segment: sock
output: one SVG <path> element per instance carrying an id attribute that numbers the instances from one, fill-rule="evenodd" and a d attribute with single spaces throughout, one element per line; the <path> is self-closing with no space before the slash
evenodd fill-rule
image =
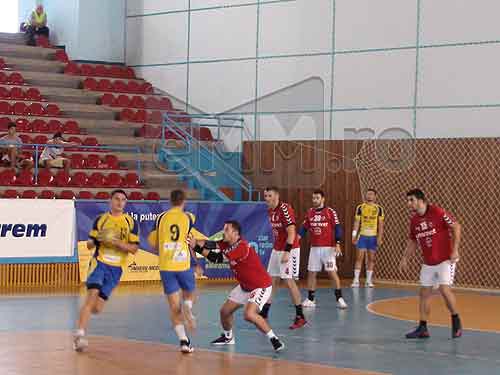
<path id="1" fill-rule="evenodd" d="M 309 290 L 308 293 L 308 298 L 310 301 L 314 301 L 315 297 L 315 291 L 313 290 Z"/>
<path id="2" fill-rule="evenodd" d="M 366 280 L 368 283 L 372 281 L 372 279 L 373 271 L 368 271 L 366 272 L 367 280 Z"/>
<path id="3" fill-rule="evenodd" d="M 268 317 L 269 312 L 271 305 L 270 303 L 265 303 L 260 313 L 261 316 L 265 319 L 269 318 Z"/>
<path id="4" fill-rule="evenodd" d="M 342 299 L 342 293 L 341 289 L 335 289 L 335 295 L 337 302 L 341 297 Z"/>
<path id="5" fill-rule="evenodd" d="M 354 277 L 353 282 L 359 282 L 360 271 L 359 269 L 355 269 L 354 272 Z"/>
<path id="6" fill-rule="evenodd" d="M 296 310 L 296 316 L 302 318 L 304 318 L 302 306 L 301 304 L 295 306 Z"/>
<path id="7" fill-rule="evenodd" d="M 180 341 L 189 341 L 189 339 L 187 337 L 185 330 L 184 325 L 180 324 L 175 326 L 174 329 Z"/>
<path id="8" fill-rule="evenodd" d="M 451 316 L 452 320 L 452 324 L 455 325 L 455 326 L 459 324 L 460 318 L 459 320 L 459 315 L 457 314 L 452 314 Z"/>
<path id="9" fill-rule="evenodd" d="M 427 328 L 427 321 L 421 320 L 419 323 L 419 327 L 426 328 Z"/>
<path id="10" fill-rule="evenodd" d="M 275 338 L 277 337 L 271 329 L 270 331 L 266 333 L 266 336 L 270 339 Z"/>
<path id="11" fill-rule="evenodd" d="M 81 337 L 85 336 L 85 331 L 82 329 L 76 329 L 75 332 L 75 336 Z"/>
<path id="12" fill-rule="evenodd" d="M 233 334 L 232 329 L 230 330 L 224 330 L 223 333 L 224 331 L 224 336 L 229 339 L 233 337 Z"/>
<path id="13" fill-rule="evenodd" d="M 187 308 L 192 309 L 193 305 L 193 301 L 191 300 L 186 300 L 185 299 L 184 304 Z"/>

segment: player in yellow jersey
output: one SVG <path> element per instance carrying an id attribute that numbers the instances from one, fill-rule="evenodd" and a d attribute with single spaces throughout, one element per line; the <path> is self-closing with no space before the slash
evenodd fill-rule
<path id="1" fill-rule="evenodd" d="M 86 283 L 88 291 L 87 298 L 81 309 L 73 344 L 75 351 L 81 351 L 89 345 L 85 337 L 85 333 L 92 314 L 99 314 L 103 309 L 114 288 L 118 285 L 122 274 L 122 268 L 126 263 L 127 255 L 137 253 L 139 242 L 139 228 L 137 222 L 130 216 L 124 213 L 127 197 L 126 193 L 122 190 L 114 190 L 111 194 L 110 211 L 99 215 L 95 220 L 87 242 L 88 249 L 96 248 L 89 267 L 89 275 Z"/>
<path id="2" fill-rule="evenodd" d="M 352 234 L 352 243 L 356 246 L 358 251 L 356 259 L 352 287 L 359 287 L 359 278 L 362 265 L 366 253 L 367 258 L 366 277 L 365 287 L 374 287 L 372 278 L 375 261 L 375 255 L 378 247 L 382 245 L 384 220 L 385 216 L 384 209 L 376 203 L 377 194 L 374 189 L 368 189 L 365 198 L 365 202 L 357 206 L 355 216 L 354 226 Z"/>
<path id="3" fill-rule="evenodd" d="M 184 322 L 190 328 L 194 328 L 195 322 L 192 310 L 196 283 L 191 261 L 196 261 L 188 245 L 188 237 L 196 219 L 193 214 L 184 211 L 186 197 L 182 190 L 173 190 L 170 197 L 171 208 L 158 216 L 155 228 L 148 237 L 148 241 L 152 248 L 158 251 L 159 257 L 159 270 L 164 289 L 170 309 L 170 316 L 173 327 L 180 341 L 180 345 L 182 353 L 190 353 L 194 351 L 186 332 Z"/>

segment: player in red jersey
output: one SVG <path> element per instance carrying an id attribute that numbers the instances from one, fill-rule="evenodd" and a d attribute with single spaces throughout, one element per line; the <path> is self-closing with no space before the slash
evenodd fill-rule
<path id="1" fill-rule="evenodd" d="M 296 329 L 305 325 L 306 321 L 303 312 L 300 292 L 295 281 L 299 275 L 300 250 L 299 239 L 296 232 L 296 227 L 295 214 L 293 208 L 287 203 L 280 201 L 278 188 L 274 187 L 267 187 L 264 192 L 265 200 L 269 208 L 268 212 L 269 218 L 272 228 L 274 240 L 273 248 L 268 266 L 268 271 L 273 280 L 273 290 L 277 290 L 281 280 L 285 280 L 291 296 L 292 301 L 295 306 L 296 312 L 296 316 L 294 322 L 289 329 Z M 267 319 L 269 310 L 271 305 L 272 296 L 261 311 L 261 316 Z"/>
<path id="2" fill-rule="evenodd" d="M 259 312 L 270 297 L 272 292 L 272 280 L 262 264 L 258 255 L 248 242 L 240 237 L 241 227 L 237 221 L 226 221 L 224 227 L 223 240 L 218 242 L 210 241 L 197 241 L 191 238 L 189 242 L 194 251 L 202 255 L 212 262 L 222 263 L 226 257 L 239 284 L 234 288 L 221 308 L 220 313 L 221 323 L 224 331 L 220 337 L 212 341 L 212 345 L 230 345 L 235 343 L 232 330 L 233 324 L 233 313 L 244 305 L 244 318 L 253 324 L 269 338 L 275 351 L 281 351 L 285 346 L 273 332 L 266 320 L 260 316 Z M 219 252 L 213 251 L 217 248 L 221 250 Z"/>
<path id="3" fill-rule="evenodd" d="M 302 303 L 303 307 L 313 308 L 316 306 L 315 299 L 315 294 L 317 274 L 324 267 L 330 278 L 334 283 L 337 307 L 344 309 L 348 307 L 342 295 L 340 280 L 337 273 L 336 259 L 341 253 L 342 228 L 337 213 L 333 208 L 325 206 L 325 193 L 321 190 L 315 190 L 312 195 L 312 201 L 313 207 L 308 210 L 302 226 L 298 230 L 300 237 L 305 237 L 306 231 L 310 233 L 310 249 L 308 265 L 308 298 Z"/>
<path id="4" fill-rule="evenodd" d="M 456 300 L 451 288 L 453 281 L 455 265 L 459 258 L 459 244 L 461 236 L 461 225 L 448 213 L 443 208 L 428 203 L 424 194 L 419 188 L 407 192 L 407 205 L 414 214 L 411 219 L 409 240 L 405 253 L 400 263 L 400 271 L 408 271 L 408 258 L 414 254 L 418 245 L 421 249 L 424 261 L 420 275 L 420 322 L 417 328 L 405 336 L 409 339 L 420 338 L 426 338 L 430 336 L 427 327 L 427 320 L 430 313 L 430 300 L 433 286 L 437 284 L 451 314 L 452 328 L 452 339 L 462 336 L 462 328 L 456 305 Z"/>

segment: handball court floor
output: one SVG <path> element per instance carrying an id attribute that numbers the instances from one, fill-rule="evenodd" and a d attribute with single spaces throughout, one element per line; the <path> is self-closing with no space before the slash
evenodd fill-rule
<path id="1" fill-rule="evenodd" d="M 71 290 L 2 290 L 0 300 L 0 375 L 93 375 L 226 374 L 251 375 L 294 374 L 403 374 L 407 375 L 438 374 L 500 374 L 500 294 L 462 292 L 457 295 L 465 330 L 462 339 L 450 340 L 449 316 L 439 296 L 434 299 L 430 330 L 431 338 L 423 341 L 407 341 L 403 335 L 414 327 L 417 309 L 416 289 L 378 286 L 374 289 L 344 289 L 344 296 L 349 306 L 349 310 L 336 310 L 332 290 L 323 288 L 317 291 L 318 308 L 306 311 L 308 326 L 291 332 L 288 328 L 294 312 L 285 288 L 279 291 L 271 308 L 270 321 L 274 331 L 285 341 L 286 349 L 279 353 L 274 353 L 267 339 L 237 313 L 234 330 L 237 344 L 227 347 L 212 347 L 209 342 L 220 334 L 218 311 L 232 285 L 226 284 L 201 283 L 195 311 L 198 319 L 198 329 L 191 339 L 196 349 L 192 355 L 182 355 L 178 350 L 178 342 L 170 326 L 167 307 L 160 286 L 155 284 L 120 286 L 109 301 L 103 313 L 91 321 L 88 351 L 79 354 L 72 351 L 71 334 L 85 290 L 76 288 Z"/>

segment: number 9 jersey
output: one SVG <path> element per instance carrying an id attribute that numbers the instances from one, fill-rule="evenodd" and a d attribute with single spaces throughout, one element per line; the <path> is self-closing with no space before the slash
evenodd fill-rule
<path id="1" fill-rule="evenodd" d="M 155 228 L 148 237 L 148 241 L 153 248 L 158 248 L 159 254 L 159 271 L 185 271 L 190 269 L 190 252 L 187 239 L 195 220 L 195 216 L 191 213 L 183 211 L 181 208 L 174 207 L 169 210 L 164 212 L 157 217 Z"/>

